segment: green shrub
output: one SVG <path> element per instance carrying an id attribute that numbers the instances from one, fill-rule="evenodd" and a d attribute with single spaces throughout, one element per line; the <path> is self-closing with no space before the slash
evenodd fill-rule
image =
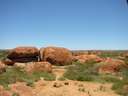
<path id="1" fill-rule="evenodd" d="M 12 96 L 21 96 L 17 93 L 13 93 Z"/>
<path id="2" fill-rule="evenodd" d="M 67 78 L 61 77 L 59 78 L 58 79 L 58 80 L 63 81 L 67 80 L 65 79 Z"/>
<path id="3" fill-rule="evenodd" d="M 35 81 L 40 79 L 41 77 L 45 80 L 50 81 L 52 81 L 56 79 L 56 76 L 54 74 L 46 72 L 34 72 L 32 75 L 32 77 Z"/>
<path id="4" fill-rule="evenodd" d="M 128 69 L 123 67 L 122 68 L 119 73 L 112 75 L 114 74 L 98 74 L 97 70 L 97 66 L 100 66 L 100 64 L 90 63 L 83 64 L 76 62 L 76 63 L 68 68 L 67 69 L 66 73 L 64 74 L 64 78 L 70 79 L 71 80 L 86 81 L 90 81 L 104 83 L 113 83 L 113 85 L 112 89 L 119 94 L 121 94 L 123 96 L 128 96 Z"/>
<path id="5" fill-rule="evenodd" d="M 124 60 L 125 64 L 127 64 L 128 66 L 128 58 L 125 58 Z"/>
<path id="6" fill-rule="evenodd" d="M 123 96 L 128 96 L 128 79 L 124 79 L 120 81 L 113 84 L 112 89 L 116 91 L 115 92 L 122 95 Z"/>
<path id="7" fill-rule="evenodd" d="M 10 67 L 5 70 L 7 71 L 1 74 L 0 75 L 0 85 L 3 85 L 6 89 L 8 86 L 8 84 L 16 83 L 18 81 L 22 82 L 26 82 L 28 86 L 33 86 L 33 83 L 38 80 L 42 77 L 46 80 L 55 80 L 55 75 L 51 74 L 52 73 L 42 72 L 38 72 L 30 74 L 27 74 L 23 69 L 15 67 Z"/>
<path id="8" fill-rule="evenodd" d="M 124 67 L 122 67 L 122 69 L 120 71 L 120 76 L 124 78 L 127 78 L 128 80 L 128 68 Z"/>
<path id="9" fill-rule="evenodd" d="M 7 58 L 8 52 L 7 50 L 0 50 L 0 60 L 3 60 Z"/>
<path id="10" fill-rule="evenodd" d="M 123 67 L 120 71 L 120 74 L 119 74 L 121 78 L 122 76 L 122 80 L 115 82 L 114 83 L 112 87 L 113 90 L 115 90 L 115 92 L 122 95 L 123 96 L 128 96 L 128 69 Z"/>
<path id="11" fill-rule="evenodd" d="M 74 65 L 69 67 L 68 69 L 67 67 L 67 70 L 64 74 L 64 78 L 70 79 L 71 80 L 86 81 L 93 81 L 102 83 L 109 82 L 113 83 L 114 82 L 120 81 L 118 77 L 118 76 L 110 74 L 99 74 L 97 70 L 98 67 L 102 65 L 103 64 L 97 64 L 93 62 L 88 62 L 84 64 L 82 64 L 78 62 L 74 63 Z"/>
<path id="12" fill-rule="evenodd" d="M 116 76 L 109 74 L 103 74 L 105 75 L 100 75 L 99 77 L 101 81 L 102 79 L 102 82 L 107 82 L 112 83 L 120 81 L 120 79 Z"/>
<path id="13" fill-rule="evenodd" d="M 67 68 L 67 72 L 65 74 L 64 72 L 64 77 L 72 80 L 85 81 L 93 81 L 96 75 L 98 75 L 97 70 L 96 72 L 94 65 L 95 67 L 95 63 L 89 62 L 85 64 L 82 64 L 78 62 L 77 62 L 72 65 L 74 66 L 69 66 L 71 67 Z"/>
<path id="14" fill-rule="evenodd" d="M 110 57 L 111 58 L 115 58 L 122 55 L 123 52 L 121 51 L 106 51 L 102 52 L 99 56 L 102 58 L 105 58 Z"/>
<path id="15" fill-rule="evenodd" d="M 21 80 L 22 82 L 25 78 L 29 78 L 28 77 L 25 72 L 18 68 L 14 67 L 15 68 L 8 68 L 5 70 L 7 71 L 1 74 L 0 75 L 0 85 L 2 85 L 6 87 L 9 85 L 7 84 L 15 83 L 17 81 Z"/>

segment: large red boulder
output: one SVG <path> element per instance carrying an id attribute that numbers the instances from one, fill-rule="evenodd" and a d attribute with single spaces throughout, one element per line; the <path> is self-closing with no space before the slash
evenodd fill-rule
<path id="1" fill-rule="evenodd" d="M 18 47 L 13 49 L 12 49 L 8 55 L 8 58 L 18 58 L 31 57 L 38 56 L 38 49 L 34 47 Z"/>
<path id="2" fill-rule="evenodd" d="M 90 54 L 86 54 L 82 55 L 74 56 L 73 59 L 75 61 L 79 61 L 80 63 L 84 63 L 90 61 L 99 62 L 103 61 L 101 60 L 103 59 L 98 56 L 93 54 L 89 55 Z"/>
<path id="3" fill-rule="evenodd" d="M 57 47 L 47 47 L 45 48 L 41 48 L 40 51 L 40 55 L 41 61 L 47 61 L 51 63 L 51 64 L 60 65 L 64 65 L 71 64 L 72 60 L 72 55 L 71 51 L 65 48 Z"/>
<path id="4" fill-rule="evenodd" d="M 9 52 L 9 53 L 7 57 L 13 61 L 16 62 L 26 62 L 33 61 L 37 61 L 38 59 L 39 52 L 37 48 L 33 47 L 18 47 L 13 49 Z"/>
<path id="5" fill-rule="evenodd" d="M 25 69 L 28 73 L 39 72 L 43 71 L 44 72 L 52 72 L 52 65 L 48 62 L 32 62 L 28 64 L 27 64 L 25 68 Z"/>
<path id="6" fill-rule="evenodd" d="M 112 73 L 119 72 L 119 70 L 123 67 L 125 67 L 125 62 L 122 60 L 115 59 L 107 58 L 107 59 L 102 62 L 101 61 L 101 65 L 98 69 L 100 74 L 101 73 Z"/>

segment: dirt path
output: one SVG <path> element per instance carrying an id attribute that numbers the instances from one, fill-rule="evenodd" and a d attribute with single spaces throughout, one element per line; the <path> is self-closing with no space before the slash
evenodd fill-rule
<path id="1" fill-rule="evenodd" d="M 61 77 L 62 77 L 65 72 L 66 71 L 65 66 L 53 66 L 53 74 L 57 75 L 56 76 L 56 81 Z"/>

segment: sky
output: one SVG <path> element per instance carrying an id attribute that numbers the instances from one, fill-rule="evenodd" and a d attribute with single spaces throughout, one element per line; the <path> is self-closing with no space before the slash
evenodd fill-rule
<path id="1" fill-rule="evenodd" d="M 0 49 L 7 49 L 14 48 L 18 46 L 35 46 L 39 48 L 49 46 L 53 46 L 64 47 L 75 50 L 100 50 L 98 49 L 105 50 L 123 50 L 128 49 L 128 4 L 126 4 L 126 0 L 0 0 Z"/>

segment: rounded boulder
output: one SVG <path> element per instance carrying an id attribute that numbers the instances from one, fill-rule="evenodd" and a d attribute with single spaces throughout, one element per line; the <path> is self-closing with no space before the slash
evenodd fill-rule
<path id="1" fill-rule="evenodd" d="M 44 48 L 41 48 L 40 51 L 40 57 L 41 61 L 47 61 L 51 63 L 51 64 L 58 65 L 66 65 L 71 64 L 72 60 L 72 55 L 71 51 L 65 48 L 57 47 L 48 47 Z"/>

